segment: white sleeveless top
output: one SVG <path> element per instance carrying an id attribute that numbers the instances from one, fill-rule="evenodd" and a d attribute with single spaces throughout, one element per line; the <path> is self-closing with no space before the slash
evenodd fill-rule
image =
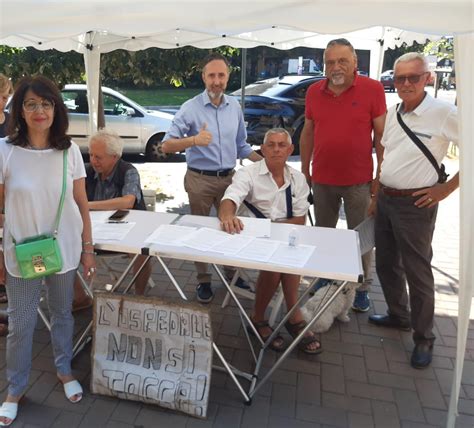
<path id="1" fill-rule="evenodd" d="M 6 269 L 11 276 L 21 277 L 16 260 L 13 237 L 18 244 L 27 238 L 42 234 L 52 234 L 62 188 L 63 160 L 63 152 L 55 149 L 34 150 L 11 145 L 3 137 L 0 141 L 0 184 L 3 184 L 5 198 L 4 202 L 5 218 L 3 233 L 3 244 Z M 58 230 L 58 242 L 63 260 L 63 267 L 60 273 L 64 273 L 77 268 L 79 264 L 82 247 L 82 236 L 83 224 L 79 209 L 73 197 L 73 181 L 85 177 L 85 170 L 83 160 L 78 146 L 73 142 L 68 152 L 67 180 L 64 206 Z"/>

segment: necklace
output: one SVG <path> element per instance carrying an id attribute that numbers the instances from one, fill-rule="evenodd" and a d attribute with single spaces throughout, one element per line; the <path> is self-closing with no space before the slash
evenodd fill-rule
<path id="1" fill-rule="evenodd" d="M 26 148 L 29 149 L 36 151 L 41 151 L 50 149 L 50 145 L 48 142 L 47 146 L 43 147 L 37 147 L 33 146 L 29 140 L 30 139 L 27 139 L 27 143 Z"/>

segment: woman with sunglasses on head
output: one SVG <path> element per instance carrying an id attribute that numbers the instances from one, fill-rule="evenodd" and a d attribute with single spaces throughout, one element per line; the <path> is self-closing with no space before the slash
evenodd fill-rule
<path id="1" fill-rule="evenodd" d="M 31 365 L 33 336 L 36 323 L 42 281 L 45 281 L 51 324 L 51 339 L 58 379 L 63 384 L 66 398 L 74 404 L 82 399 L 82 388 L 72 375 L 71 368 L 73 331 L 74 322 L 71 311 L 73 296 L 73 284 L 79 262 L 83 265 L 84 271 L 91 275 L 95 271 L 90 222 L 84 178 L 86 174 L 80 150 L 66 134 L 68 126 L 67 112 L 58 89 L 49 79 L 41 76 L 23 78 L 17 86 L 12 101 L 8 137 L 0 140 L 0 209 L 5 209 L 5 219 L 3 241 L 3 254 L 0 258 L 0 281 L 4 276 L 8 298 L 9 332 L 7 339 L 7 368 L 8 394 L 0 410 L 0 426 L 8 426 L 15 420 L 20 399 L 26 392 Z M 62 267 L 59 272 L 37 279 L 23 279 L 15 253 L 15 245 L 31 237 L 52 233 L 63 188 L 63 171 L 64 161 L 66 165 L 66 187 L 62 212 L 57 230 L 57 238 L 62 260 Z"/>

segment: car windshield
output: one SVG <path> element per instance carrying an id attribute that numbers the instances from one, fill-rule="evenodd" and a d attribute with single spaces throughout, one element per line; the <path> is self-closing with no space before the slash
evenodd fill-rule
<path id="1" fill-rule="evenodd" d="M 304 77 L 300 76 L 286 76 L 282 79 L 277 77 L 269 79 L 258 81 L 245 87 L 245 94 L 250 96 L 254 95 L 267 96 L 269 97 L 278 96 L 285 90 L 289 88 L 293 85 L 309 78 L 308 76 Z M 241 96 L 241 88 L 231 93 L 231 95 L 237 96 Z"/>

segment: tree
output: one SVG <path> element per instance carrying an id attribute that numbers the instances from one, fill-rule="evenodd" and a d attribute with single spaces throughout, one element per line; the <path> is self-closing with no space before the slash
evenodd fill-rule
<path id="1" fill-rule="evenodd" d="M 193 47 L 184 47 L 169 50 L 154 48 L 134 52 L 119 50 L 103 54 L 101 58 L 101 76 L 104 84 L 114 86 L 143 88 L 157 86 L 170 86 L 174 87 L 189 86 L 201 86 L 199 63 L 211 50 L 198 49 Z M 0 46 L 0 71 L 10 77 L 15 82 L 20 78 L 27 75 L 42 74 L 50 78 L 60 86 L 69 83 L 83 83 L 85 79 L 85 73 L 84 62 L 82 54 L 75 52 L 61 52 L 54 50 L 40 51 L 31 47 L 25 48 L 12 48 L 5 46 Z M 219 52 L 228 58 L 234 71 L 240 70 L 240 50 L 232 47 L 221 47 L 213 50 Z M 236 79 L 238 73 L 234 73 L 231 78 Z"/>
<path id="2" fill-rule="evenodd" d="M 423 51 L 426 55 L 434 55 L 440 59 L 445 59 L 454 60 L 454 46 L 452 37 L 448 37 L 446 38 L 444 37 L 439 40 L 431 41 L 426 44 Z"/>
<path id="3" fill-rule="evenodd" d="M 61 87 L 67 83 L 82 82 L 84 78 L 84 64 L 81 53 L 73 52 L 60 52 L 56 50 L 39 51 L 31 47 L 25 48 L 12 48 L 5 46 L 0 46 L 0 71 L 11 78 L 14 83 L 24 76 L 38 74 L 42 74 L 48 77 Z"/>
<path id="4" fill-rule="evenodd" d="M 196 86 L 201 84 L 200 71 L 199 65 L 202 60 L 211 50 L 205 50 L 192 47 L 183 47 L 169 50 L 154 48 L 134 52 L 119 50 L 102 55 L 102 75 L 104 84 L 114 86 L 125 86 L 146 87 L 163 85 L 176 87 L 187 86 Z M 230 62 L 240 53 L 239 49 L 228 47 L 221 47 L 211 51 L 217 51 L 228 58 Z"/>

